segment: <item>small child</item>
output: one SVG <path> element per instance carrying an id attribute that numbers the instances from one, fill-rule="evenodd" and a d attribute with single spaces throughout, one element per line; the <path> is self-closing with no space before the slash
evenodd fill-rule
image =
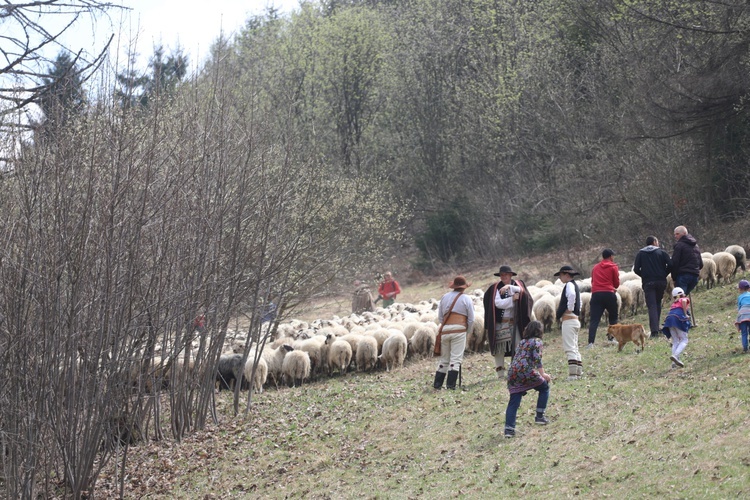
<path id="1" fill-rule="evenodd" d="M 523 396 L 531 389 L 539 391 L 536 410 L 535 424 L 545 425 L 549 422 L 544 415 L 549 397 L 549 383 L 552 377 L 545 373 L 542 364 L 542 347 L 543 325 L 538 321 L 530 321 L 523 333 L 523 338 L 516 347 L 515 354 L 508 371 L 508 387 L 510 394 L 506 415 L 504 434 L 505 438 L 511 438 L 515 436 L 516 415 Z"/>
<path id="2" fill-rule="evenodd" d="M 672 368 L 684 367 L 684 363 L 680 360 L 680 356 L 688 344 L 688 331 L 691 325 L 688 310 L 690 303 L 690 299 L 686 297 L 683 289 L 679 287 L 675 287 L 672 291 L 672 295 L 674 300 L 666 317 L 662 329 L 666 337 L 672 339 L 672 353 L 670 357 L 672 364 Z"/>
<path id="3" fill-rule="evenodd" d="M 748 333 L 750 330 L 750 282 L 744 279 L 741 279 L 738 284 L 738 289 L 740 293 L 737 301 L 738 315 L 735 324 L 737 328 L 741 333 L 741 340 L 743 351 L 744 353 L 748 353 Z"/>

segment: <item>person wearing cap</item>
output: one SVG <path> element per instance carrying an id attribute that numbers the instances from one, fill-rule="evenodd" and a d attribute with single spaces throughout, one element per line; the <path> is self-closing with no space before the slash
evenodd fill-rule
<path id="1" fill-rule="evenodd" d="M 397 281 L 393 279 L 391 271 L 384 274 L 384 280 L 379 284 L 378 293 L 383 300 L 382 304 L 383 308 L 387 308 L 394 303 L 397 295 L 401 293 L 401 289 Z"/>
<path id="2" fill-rule="evenodd" d="M 485 313 L 485 328 L 491 352 L 494 358 L 496 373 L 500 379 L 506 378 L 504 360 L 506 356 L 513 358 L 516 345 L 520 342 L 522 333 L 531 320 L 533 300 L 524 282 L 513 278 L 516 274 L 509 265 L 502 265 L 494 275 L 500 277 L 500 281 L 489 286 L 484 295 L 483 302 Z"/>
<path id="3" fill-rule="evenodd" d="M 620 284 L 618 267 L 612 257 L 616 254 L 612 249 L 606 248 L 602 251 L 602 260 L 592 268 L 591 277 L 590 322 L 588 336 L 588 347 L 593 348 L 597 329 L 604 311 L 607 311 L 610 325 L 618 324 L 618 307 L 616 291 Z"/>
<path id="4" fill-rule="evenodd" d="M 672 261 L 667 252 L 660 248 L 658 239 L 654 236 L 647 236 L 646 245 L 636 255 L 633 271 L 641 277 L 645 300 L 648 312 L 651 338 L 657 338 L 659 334 L 662 299 L 667 285 L 667 278 L 672 268 Z"/>
<path id="5" fill-rule="evenodd" d="M 739 294 L 737 302 L 738 314 L 735 324 L 738 330 L 741 334 L 741 340 L 743 351 L 744 353 L 748 353 L 748 333 L 750 330 L 750 281 L 743 279 L 739 281 L 738 286 Z"/>
<path id="6" fill-rule="evenodd" d="M 567 359 L 569 372 L 568 380 L 578 380 L 582 374 L 582 361 L 578 346 L 578 338 L 581 324 L 579 318 L 581 311 L 581 300 L 579 287 L 575 282 L 575 276 L 581 274 L 569 266 L 564 264 L 554 276 L 558 277 L 563 284 L 560 302 L 556 312 L 556 319 L 561 322 L 562 342 Z"/>
<path id="7" fill-rule="evenodd" d="M 691 325 L 688 313 L 690 301 L 681 287 L 675 287 L 672 291 L 672 296 L 674 300 L 667 315 L 662 330 L 666 337 L 672 339 L 672 353 L 670 357 L 672 364 L 672 368 L 684 367 L 684 363 L 681 361 L 680 356 L 688 344 L 688 332 Z"/>
<path id="8" fill-rule="evenodd" d="M 440 336 L 440 357 L 433 385 L 435 389 L 441 389 L 447 374 L 446 388 L 453 391 L 455 388 L 466 344 L 467 332 L 471 330 L 475 319 L 473 302 L 470 297 L 463 293 L 470 285 L 463 276 L 456 276 L 448 286 L 452 291 L 446 293 L 440 300 L 438 312 L 438 316 L 441 320 Z"/>
<path id="9" fill-rule="evenodd" d="M 703 266 L 703 262 L 700 250 L 697 244 L 697 240 L 689 234 L 685 226 L 679 226 L 674 229 L 674 237 L 676 242 L 673 248 L 671 275 L 675 286 L 682 288 L 687 296 L 697 284 L 700 272 Z"/>

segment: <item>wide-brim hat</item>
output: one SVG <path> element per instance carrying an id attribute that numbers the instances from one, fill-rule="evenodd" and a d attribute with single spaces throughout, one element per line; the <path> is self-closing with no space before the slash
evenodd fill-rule
<path id="1" fill-rule="evenodd" d="M 455 290 L 468 288 L 470 285 L 463 276 L 459 275 L 454 278 L 452 282 L 447 287 Z"/>
<path id="2" fill-rule="evenodd" d="M 579 275 L 580 273 L 574 270 L 571 266 L 565 265 L 563 266 L 562 266 L 558 272 L 554 274 L 554 276 L 558 276 L 563 273 L 568 274 L 571 276 Z"/>
<path id="3" fill-rule="evenodd" d="M 514 276 L 518 275 L 517 274 L 517 273 L 513 271 L 511 267 L 507 265 L 503 265 L 499 267 L 499 272 L 494 274 L 496 276 L 501 276 L 501 274 L 508 273 L 512 274 Z"/>

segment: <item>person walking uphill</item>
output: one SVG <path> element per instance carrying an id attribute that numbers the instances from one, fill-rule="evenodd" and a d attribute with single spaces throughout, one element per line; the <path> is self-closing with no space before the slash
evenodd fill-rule
<path id="1" fill-rule="evenodd" d="M 674 300 L 666 317 L 662 330 L 665 335 L 672 340 L 672 353 L 670 357 L 672 364 L 672 368 L 683 368 L 685 364 L 681 361 L 680 356 L 688 344 L 688 332 L 691 325 L 690 319 L 688 312 L 690 305 L 690 299 L 686 295 L 682 288 L 676 286 L 672 291 L 672 295 Z"/>
<path id="2" fill-rule="evenodd" d="M 467 332 L 471 330 L 475 319 L 473 302 L 470 297 L 463 294 L 466 288 L 470 285 L 463 276 L 456 276 L 448 287 L 453 290 L 445 294 L 441 299 L 439 304 L 438 315 L 442 323 L 439 332 L 440 357 L 433 385 L 435 389 L 441 389 L 447 373 L 446 388 L 454 391 L 465 349 Z"/>
<path id="3" fill-rule="evenodd" d="M 737 302 L 738 313 L 735 325 L 741 334 L 741 342 L 743 350 L 743 353 L 748 353 L 748 334 L 750 331 L 750 282 L 744 279 L 741 279 L 738 284 L 738 288 L 739 294 Z"/>
<path id="4" fill-rule="evenodd" d="M 521 334 L 531 320 L 533 300 L 523 281 L 513 279 L 517 274 L 507 265 L 502 265 L 495 276 L 499 276 L 501 280 L 489 286 L 484 295 L 483 302 L 485 313 L 485 328 L 491 352 L 495 361 L 495 369 L 499 379 L 505 378 L 504 358 L 508 356 L 512 357 L 521 338 Z"/>
<path id="5" fill-rule="evenodd" d="M 544 415 L 547 406 L 549 395 L 549 384 L 552 378 L 543 370 L 542 359 L 542 347 L 543 325 L 538 321 L 531 321 L 523 332 L 523 339 L 519 343 L 508 372 L 508 387 L 510 396 L 506 412 L 504 438 L 514 438 L 515 432 L 517 411 L 520 405 L 522 398 L 531 389 L 538 391 L 538 397 L 536 411 L 535 424 L 546 425 L 549 421 Z"/>
<path id="6" fill-rule="evenodd" d="M 610 325 L 618 323 L 618 307 L 616 291 L 620 284 L 619 277 L 619 268 L 612 258 L 615 254 L 613 250 L 605 248 L 602 253 L 602 260 L 593 267 L 591 274 L 592 283 L 591 287 L 590 310 L 590 319 L 588 339 L 588 347 L 592 348 L 594 344 L 597 329 L 604 311 L 607 311 Z"/>
<path id="7" fill-rule="evenodd" d="M 580 379 L 582 372 L 582 361 L 578 346 L 578 338 L 580 327 L 581 300 L 579 287 L 574 280 L 576 275 L 580 274 L 570 266 L 565 265 L 555 274 L 563 284 L 560 303 L 556 312 L 556 319 L 561 322 L 562 342 L 567 359 L 569 372 L 568 380 L 575 380 Z"/>
<path id="8" fill-rule="evenodd" d="M 378 294 L 383 298 L 383 307 L 386 308 L 393 304 L 397 295 L 401 293 L 401 289 L 397 281 L 392 278 L 391 272 L 386 272 L 384 275 L 384 281 L 380 283 L 378 290 Z"/>
<path id="9" fill-rule="evenodd" d="M 667 252 L 660 248 L 658 238 L 649 235 L 646 240 L 646 246 L 639 251 L 636 256 L 633 270 L 642 280 L 642 286 L 649 316 L 650 336 L 653 340 L 659 336 L 662 299 L 667 285 L 667 277 L 672 269 L 672 261 Z"/>
<path id="10" fill-rule="evenodd" d="M 674 286 L 682 288 L 686 295 L 689 295 L 692 290 L 697 284 L 703 264 L 701 253 L 696 240 L 693 236 L 689 234 L 685 226 L 679 226 L 674 229 L 674 237 L 676 242 L 673 248 L 671 276 L 674 282 Z"/>

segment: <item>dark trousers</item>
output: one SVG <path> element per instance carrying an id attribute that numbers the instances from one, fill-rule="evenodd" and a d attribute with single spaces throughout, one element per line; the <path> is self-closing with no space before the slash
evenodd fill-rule
<path id="1" fill-rule="evenodd" d="M 523 396 L 527 394 L 525 390 L 524 392 L 511 394 L 509 400 L 506 412 L 505 429 L 514 430 L 515 428 L 517 413 Z M 549 385 L 546 381 L 533 389 L 539 392 L 538 397 L 536 411 L 538 413 L 544 413 L 548 402 L 549 394 Z"/>
<path id="2" fill-rule="evenodd" d="M 615 292 L 595 292 L 591 294 L 590 305 L 590 313 L 589 336 L 588 340 L 589 344 L 594 343 L 597 329 L 599 325 L 602 316 L 605 310 L 608 312 L 610 326 L 618 322 L 618 309 L 617 298 Z"/>
<path id="3" fill-rule="evenodd" d="M 699 276 L 692 274 L 680 274 L 675 278 L 674 286 L 682 288 L 686 295 L 689 295 L 692 290 L 694 289 L 698 282 Z"/>
<path id="4" fill-rule="evenodd" d="M 660 332 L 660 319 L 663 296 L 667 285 L 666 280 L 644 283 L 643 286 L 644 296 L 648 312 L 650 331 L 652 334 Z"/>

